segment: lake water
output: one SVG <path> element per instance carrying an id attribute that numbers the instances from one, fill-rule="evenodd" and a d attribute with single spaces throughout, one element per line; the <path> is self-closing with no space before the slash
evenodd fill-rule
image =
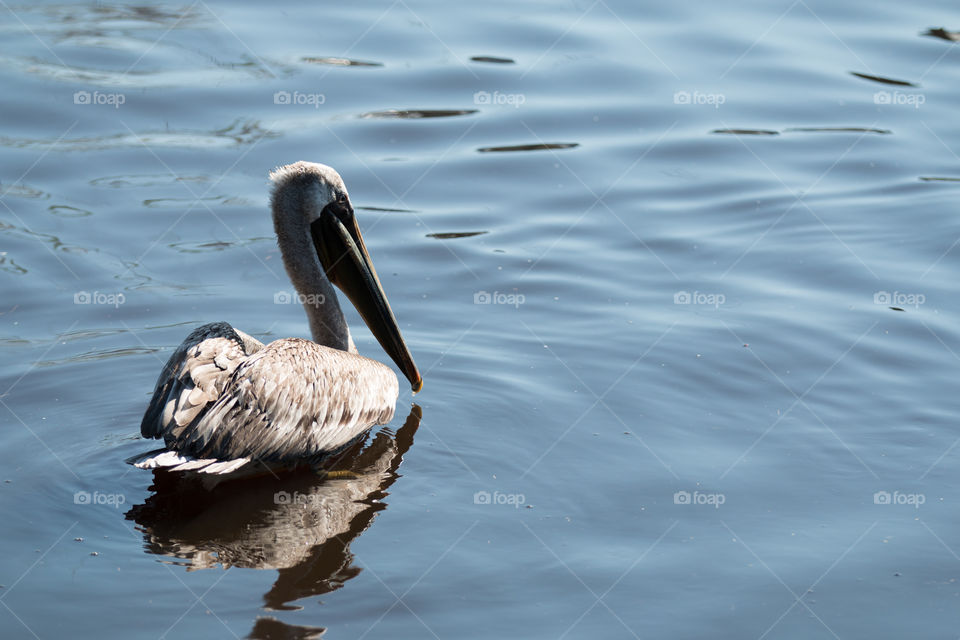
<path id="1" fill-rule="evenodd" d="M 253 638 L 728 637 L 752 638 L 955 637 L 960 619 L 960 402 L 955 373 L 960 367 L 960 117 L 959 10 L 949 2 L 632 3 L 625 0 L 453 4 L 400 0 L 356 6 L 206 2 L 154 5 L 71 3 L 2 5 L 0 156 L 0 536 L 0 629 L 4 638 Z M 223 319 L 263 340 L 308 334 L 282 267 L 268 214 L 268 170 L 301 159 L 331 164 L 345 178 L 375 265 L 425 380 L 422 394 L 401 390 L 396 419 L 353 452 L 343 475 L 300 474 L 204 490 L 129 467 L 124 459 L 157 446 L 139 438 L 139 422 L 164 359 L 195 325 Z M 386 357 L 352 308 L 348 313 L 360 352 L 383 361 Z"/>

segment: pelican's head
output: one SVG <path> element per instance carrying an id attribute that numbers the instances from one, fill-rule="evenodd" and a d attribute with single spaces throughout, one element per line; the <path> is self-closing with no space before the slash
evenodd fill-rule
<path id="1" fill-rule="evenodd" d="M 362 238 L 346 188 L 340 175 L 330 166 L 302 161 L 276 169 L 269 175 L 274 184 L 274 210 L 305 217 L 319 261 L 328 279 L 344 293 L 355 307 L 377 340 L 407 378 L 416 393 L 422 388 L 422 379 L 403 338 Z"/>

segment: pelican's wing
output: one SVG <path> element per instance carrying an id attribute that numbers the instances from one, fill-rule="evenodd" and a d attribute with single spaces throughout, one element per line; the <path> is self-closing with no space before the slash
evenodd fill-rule
<path id="1" fill-rule="evenodd" d="M 228 323 L 221 322 L 207 324 L 195 329 L 171 356 L 160 375 L 152 398 L 141 423 L 141 433 L 143 437 L 152 438 L 176 439 L 182 431 L 195 421 L 219 398 L 228 380 L 243 359 L 263 348 L 262 343 L 247 335 L 234 329 Z"/>
<path id="2" fill-rule="evenodd" d="M 168 430 L 163 434 L 169 449 L 204 459 L 230 460 L 248 458 L 266 462 L 283 462 L 306 459 L 340 448 L 374 425 L 389 422 L 393 416 L 399 389 L 397 377 L 389 367 L 373 360 L 297 338 L 276 340 L 248 357 L 242 357 L 227 380 L 214 375 L 203 389 L 218 390 L 216 401 L 195 414 L 195 419 L 179 428 Z M 206 390 L 198 392 L 198 399 L 205 402 L 211 393 Z M 239 354 L 239 346 L 235 345 L 226 353 Z M 186 405 L 185 410 L 192 410 L 192 405 Z"/>

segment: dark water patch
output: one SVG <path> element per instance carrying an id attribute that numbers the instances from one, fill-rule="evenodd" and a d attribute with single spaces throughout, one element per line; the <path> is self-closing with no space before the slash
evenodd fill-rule
<path id="1" fill-rule="evenodd" d="M 410 110 L 401 110 L 389 109 L 391 110 L 374 111 L 361 114 L 359 118 L 383 118 L 406 119 L 418 119 L 431 118 L 452 117 L 475 114 L 479 111 L 475 109 L 425 110 L 414 109 Z"/>
<path id="2" fill-rule="evenodd" d="M 893 79 L 881 76 L 878 76 L 850 71 L 851 75 L 867 80 L 883 84 L 898 86 L 902 86 L 917 87 L 918 85 L 908 81 Z"/>
<path id="3" fill-rule="evenodd" d="M 929 176 L 920 176 L 919 180 L 926 182 L 960 182 L 960 177 L 951 177 Z"/>
<path id="4" fill-rule="evenodd" d="M 474 56 L 469 59 L 472 61 L 485 63 L 500 64 L 516 64 L 515 60 L 508 58 L 492 56 Z"/>
<path id="5" fill-rule="evenodd" d="M 951 42 L 960 42 L 960 32 L 951 32 L 941 27 L 939 28 L 932 28 L 920 35 L 938 38 Z"/>
<path id="6" fill-rule="evenodd" d="M 506 146 L 495 146 L 478 148 L 477 151 L 482 153 L 497 152 L 515 152 L 545 150 L 568 149 L 578 147 L 580 143 L 537 143 L 535 144 L 512 145 Z"/>
<path id="7" fill-rule="evenodd" d="M 438 239 L 451 239 L 471 237 L 488 233 L 490 231 L 472 231 L 468 232 L 445 232 L 429 233 L 425 235 L 428 237 Z"/>
<path id="8" fill-rule="evenodd" d="M 109 21 L 122 22 L 135 21 L 148 22 L 171 29 L 188 27 L 193 20 L 202 17 L 202 13 L 191 6 L 175 11 L 164 11 L 151 6 L 141 5 L 118 5 L 97 5 L 86 8 L 80 7 L 80 11 L 90 11 L 90 17 L 98 22 Z"/>
<path id="9" fill-rule="evenodd" d="M 344 67 L 346 66 L 367 67 L 383 67 L 383 63 L 377 62 L 356 60 L 347 58 L 337 57 L 305 57 L 301 59 L 304 63 Z"/>
<path id="10" fill-rule="evenodd" d="M 892 130 L 874 128 L 854 127 L 792 127 L 784 130 L 784 132 L 812 132 L 835 133 L 864 133 L 887 134 L 891 134 Z"/>
<path id="11" fill-rule="evenodd" d="M 756 129 L 745 129 L 731 128 L 729 129 L 716 129 L 710 132 L 716 134 L 743 135 L 757 135 L 770 136 L 779 135 L 779 131 Z"/>

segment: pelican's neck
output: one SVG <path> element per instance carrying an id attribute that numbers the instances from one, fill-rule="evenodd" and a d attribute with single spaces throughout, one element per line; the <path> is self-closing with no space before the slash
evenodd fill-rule
<path id="1" fill-rule="evenodd" d="M 275 230 L 283 262 L 289 277 L 300 298 L 307 315 L 313 341 L 319 344 L 345 351 L 357 353 L 344 315 L 340 307 L 334 288 L 322 270 L 304 215 L 295 215 L 289 208 L 302 206 L 282 196 L 286 194 L 276 194 L 273 204 L 273 217 Z"/>

